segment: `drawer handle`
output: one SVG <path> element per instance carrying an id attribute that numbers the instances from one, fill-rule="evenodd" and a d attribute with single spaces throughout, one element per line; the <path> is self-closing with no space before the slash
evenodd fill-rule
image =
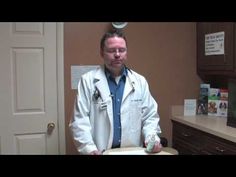
<path id="1" fill-rule="evenodd" d="M 189 137 L 192 136 L 188 134 L 183 132 L 182 135 L 185 137 Z"/>
<path id="2" fill-rule="evenodd" d="M 225 150 L 218 147 L 215 147 L 216 151 L 221 152 L 221 153 L 225 152 Z"/>

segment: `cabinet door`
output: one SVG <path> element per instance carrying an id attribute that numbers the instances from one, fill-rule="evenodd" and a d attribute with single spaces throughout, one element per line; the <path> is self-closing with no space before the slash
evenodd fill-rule
<path id="1" fill-rule="evenodd" d="M 199 154 L 200 151 L 203 143 L 201 133 L 200 135 L 199 131 L 192 128 L 183 124 L 172 121 L 173 123 L 173 141 L 172 143 L 174 148 L 178 150 L 179 154 L 190 154 L 194 155 L 195 154 Z"/>
<path id="2" fill-rule="evenodd" d="M 205 71 L 218 71 L 220 72 L 216 74 L 220 74 L 221 71 L 233 71 L 234 69 L 234 23 L 228 22 L 200 22 L 202 23 L 197 23 L 197 62 L 198 72 Z M 214 33 L 218 33 L 220 32 L 224 32 L 224 36 L 222 46 L 224 51 L 223 54 L 215 52 L 214 51 L 214 50 L 219 48 L 217 46 L 221 44 L 218 40 L 218 42 L 214 40 L 205 40 L 206 35 L 210 34 L 212 38 L 217 37 Z M 207 45 L 207 51 L 205 48 Z"/>

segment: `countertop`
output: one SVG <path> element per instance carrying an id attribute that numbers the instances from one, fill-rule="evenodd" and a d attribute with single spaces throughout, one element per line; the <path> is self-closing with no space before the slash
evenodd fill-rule
<path id="1" fill-rule="evenodd" d="M 214 135 L 222 138 L 236 143 L 236 128 L 231 127 L 226 125 L 227 121 L 227 118 L 225 117 L 221 117 L 202 115 L 190 116 L 176 115 L 172 115 L 171 119 L 173 120 L 184 124 L 200 130 Z"/>

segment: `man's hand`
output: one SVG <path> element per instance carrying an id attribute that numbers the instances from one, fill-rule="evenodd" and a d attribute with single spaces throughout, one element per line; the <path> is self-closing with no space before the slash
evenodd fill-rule
<path id="1" fill-rule="evenodd" d="M 153 145 L 153 149 L 149 152 L 153 153 L 157 153 L 160 152 L 162 148 L 162 144 L 158 142 L 156 142 L 154 146 Z M 145 143 L 145 147 L 147 147 L 148 143 Z"/>
<path id="2" fill-rule="evenodd" d="M 158 142 L 156 142 L 152 150 L 153 154 L 154 153 L 160 152 L 162 148 L 162 144 Z"/>

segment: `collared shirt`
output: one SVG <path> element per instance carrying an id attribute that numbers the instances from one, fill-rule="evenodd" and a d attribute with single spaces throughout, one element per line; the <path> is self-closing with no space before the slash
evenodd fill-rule
<path id="1" fill-rule="evenodd" d="M 122 70 L 120 77 L 120 78 L 116 83 L 116 78 L 114 78 L 111 74 L 108 69 L 105 69 L 105 71 L 109 87 L 112 98 L 113 108 L 113 124 L 114 130 L 112 148 L 116 148 L 120 147 L 121 139 L 121 128 L 120 113 L 121 103 L 123 95 L 124 88 L 127 74 L 127 71 L 125 67 Z"/>

